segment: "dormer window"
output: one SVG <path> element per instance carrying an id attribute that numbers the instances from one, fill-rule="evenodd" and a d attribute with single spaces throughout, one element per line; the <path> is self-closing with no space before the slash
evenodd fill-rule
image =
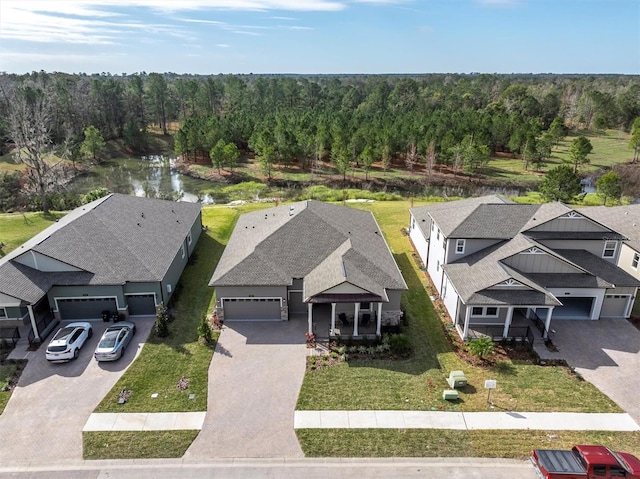
<path id="1" fill-rule="evenodd" d="M 455 250 L 456 254 L 464 254 L 465 250 L 465 243 L 466 243 L 465 239 L 457 239 L 456 242 L 456 248 Z"/>
<path id="2" fill-rule="evenodd" d="M 605 241 L 602 257 L 605 258 L 611 258 L 615 257 L 616 252 L 617 248 L 617 241 Z"/>
<path id="3" fill-rule="evenodd" d="M 635 253 L 633 257 L 632 263 L 631 265 L 633 269 L 637 270 L 640 262 L 640 255 L 639 253 Z"/>

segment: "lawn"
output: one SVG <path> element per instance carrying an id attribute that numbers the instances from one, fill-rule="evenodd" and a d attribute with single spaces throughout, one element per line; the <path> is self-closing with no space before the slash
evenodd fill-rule
<path id="1" fill-rule="evenodd" d="M 12 394 L 12 390 L 9 387 L 12 380 L 24 366 L 26 362 L 24 361 L 2 361 L 0 364 L 0 415 L 1 415 Z"/>
<path id="2" fill-rule="evenodd" d="M 89 460 L 100 459 L 173 458 L 182 456 L 198 434 L 199 431 L 185 430 L 177 431 L 111 432 L 83 432 L 83 458 Z"/>
<path id="3" fill-rule="evenodd" d="M 626 451 L 640 457 L 640 432 L 594 431 L 481 430 L 474 431 L 414 429 L 397 430 L 393 429 L 303 429 L 296 432 L 306 457 L 493 457 L 523 459 L 530 455 L 532 448 L 568 449 L 577 443 L 590 444 L 602 444 L 614 450 Z"/>
<path id="4" fill-rule="evenodd" d="M 27 213 L 23 214 L 17 213 L 6 213 L 0 214 L 0 243 L 4 243 L 5 245 L 0 252 L 0 257 L 16 248 L 49 226 L 66 213 L 52 212 L 46 215 L 40 212 L 35 213 Z"/>

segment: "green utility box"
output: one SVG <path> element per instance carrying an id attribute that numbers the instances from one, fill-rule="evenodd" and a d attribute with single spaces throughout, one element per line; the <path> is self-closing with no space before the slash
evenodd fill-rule
<path id="1" fill-rule="evenodd" d="M 463 372 L 464 371 L 451 371 L 447 381 L 450 387 L 453 389 L 465 387 L 467 384 L 467 380 Z"/>
<path id="2" fill-rule="evenodd" d="M 444 390 L 442 396 L 443 400 L 456 400 L 459 398 L 459 394 L 457 390 L 453 389 L 449 390 Z"/>

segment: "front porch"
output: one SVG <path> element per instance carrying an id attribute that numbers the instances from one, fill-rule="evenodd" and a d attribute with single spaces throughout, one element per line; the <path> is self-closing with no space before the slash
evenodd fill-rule
<path id="1" fill-rule="evenodd" d="M 353 310 L 345 309 L 345 303 L 309 303 L 307 312 L 308 332 L 313 333 L 316 339 L 351 338 L 369 338 L 373 339 L 381 335 L 382 302 L 370 303 L 369 308 L 363 309 L 360 303 L 353 303 Z M 302 320 L 302 313 L 298 315 Z M 358 321 L 353 320 L 358 317 Z M 342 306 L 339 310 L 338 305 Z"/>
<path id="2" fill-rule="evenodd" d="M 499 317 L 504 315 L 504 319 L 497 321 L 491 318 L 473 318 L 471 314 L 472 308 L 468 306 L 464 323 L 455 325 L 458 332 L 463 339 L 475 339 L 485 336 L 491 337 L 495 341 L 508 340 L 527 341 L 532 344 L 537 340 L 543 341 L 548 338 L 553 307 L 545 310 L 544 319 L 539 317 L 535 307 L 516 307 L 510 306 L 505 308 L 497 308 Z"/>

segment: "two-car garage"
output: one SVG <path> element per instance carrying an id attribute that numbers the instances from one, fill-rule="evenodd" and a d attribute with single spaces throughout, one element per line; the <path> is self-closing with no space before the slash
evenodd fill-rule
<path id="1" fill-rule="evenodd" d="M 77 297 L 75 298 L 56 298 L 55 300 L 61 320 L 101 320 L 103 311 L 115 312 L 119 311 L 116 297 Z M 146 293 L 142 294 L 125 294 L 128 310 L 128 316 L 154 316 L 156 307 L 155 300 L 155 294 L 151 293 Z"/>

